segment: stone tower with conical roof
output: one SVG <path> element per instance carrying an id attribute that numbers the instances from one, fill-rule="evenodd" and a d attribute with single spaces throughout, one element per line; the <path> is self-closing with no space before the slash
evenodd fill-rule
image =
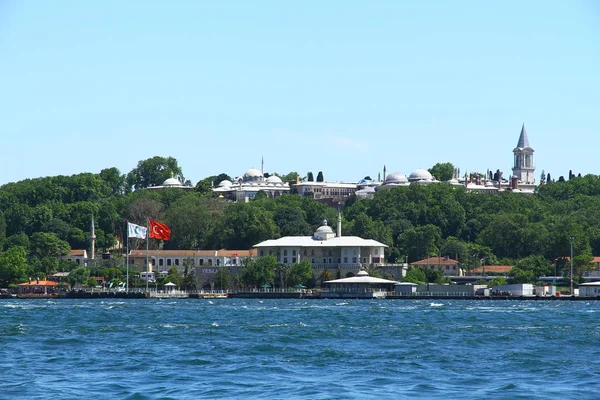
<path id="1" fill-rule="evenodd" d="M 535 170 L 533 154 L 534 150 L 530 146 L 526 130 L 524 124 L 523 125 L 516 148 L 513 150 L 514 156 L 513 176 L 516 176 L 521 183 L 531 185 L 535 184 L 535 175 L 534 177 Z"/>

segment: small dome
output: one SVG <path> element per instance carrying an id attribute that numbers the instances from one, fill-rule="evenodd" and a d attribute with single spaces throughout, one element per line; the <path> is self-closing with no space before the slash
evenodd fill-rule
<path id="1" fill-rule="evenodd" d="M 218 185 L 218 187 L 228 187 L 232 185 L 232 182 L 228 180 L 225 180 L 221 181 Z"/>
<path id="2" fill-rule="evenodd" d="M 325 232 L 323 233 L 328 233 L 333 232 L 332 228 L 331 227 L 327 225 L 327 220 L 323 220 L 322 224 L 323 225 L 319 227 L 316 232 L 318 233 Z"/>
<path id="3" fill-rule="evenodd" d="M 360 271 L 355 275 L 358 277 L 362 277 L 369 276 L 369 275 L 366 271 L 362 270 Z"/>
<path id="4" fill-rule="evenodd" d="M 417 170 L 410 174 L 409 178 L 407 179 L 411 182 L 415 182 L 420 180 L 424 180 L 429 181 L 433 180 L 433 177 L 430 172 L 424 169 L 417 169 Z"/>
<path id="5" fill-rule="evenodd" d="M 385 179 L 384 184 L 399 183 L 405 183 L 409 182 L 405 175 L 397 172 L 396 172 L 389 174 Z"/>
<path id="6" fill-rule="evenodd" d="M 162 183 L 162 186 L 182 186 L 181 182 L 176 178 L 172 177 L 167 179 Z"/>
<path id="7" fill-rule="evenodd" d="M 277 176 L 273 175 L 266 179 L 266 181 L 269 183 L 282 183 L 282 180 Z"/>

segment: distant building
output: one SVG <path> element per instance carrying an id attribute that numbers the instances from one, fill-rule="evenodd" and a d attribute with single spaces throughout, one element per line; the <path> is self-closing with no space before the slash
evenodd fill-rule
<path id="1" fill-rule="evenodd" d="M 83 249 L 84 250 L 70 250 L 66 257 L 66 260 L 69 261 L 75 262 L 78 266 L 83 267 L 81 266 L 86 266 L 87 264 L 88 259 L 87 250 Z"/>
<path id="2" fill-rule="evenodd" d="M 534 151 L 530 144 L 524 124 L 523 125 L 516 148 L 513 150 L 514 156 L 513 176 L 516 176 L 519 182 L 524 185 L 535 185 L 535 175 L 534 177 L 535 169 L 533 155 Z"/>
<path id="3" fill-rule="evenodd" d="M 159 190 L 172 188 L 179 189 L 187 191 L 191 191 L 194 190 L 194 186 L 187 186 L 180 182 L 178 178 L 174 176 L 170 176 L 172 177 L 167 179 L 160 185 L 147 187 L 148 188 L 144 188 L 144 190 Z"/>
<path id="4" fill-rule="evenodd" d="M 512 270 L 513 266 L 486 265 L 469 270 L 469 274 L 481 275 L 479 274 L 502 275 L 506 275 Z"/>
<path id="5" fill-rule="evenodd" d="M 215 275 L 220 267 L 227 267 L 234 273 L 239 270 L 251 259 L 256 257 L 256 250 L 228 250 L 222 249 L 220 250 L 148 250 L 148 256 L 150 267 L 146 267 L 146 250 L 134 250 L 130 251 L 129 258 L 130 267 L 139 274 L 142 280 L 148 280 L 152 281 L 162 276 L 166 276 L 172 267 L 176 267 L 180 275 L 184 274 L 186 264 L 188 267 L 188 273 L 193 273 L 201 283 L 209 279 Z"/>
<path id="6" fill-rule="evenodd" d="M 278 176 L 272 175 L 265 179 L 264 172 L 253 168 L 246 172 L 234 182 L 227 180 L 222 181 L 218 183 L 217 187 L 213 189 L 213 195 L 235 201 L 248 201 L 254 198 L 260 192 L 264 193 L 267 197 L 273 198 L 290 192 L 290 185 L 286 182 L 284 183 Z"/>
<path id="7" fill-rule="evenodd" d="M 439 271 L 442 272 L 443 276 L 463 276 L 464 272 L 460 265 L 458 261 L 447 257 L 431 257 L 425 259 L 410 263 L 410 265 L 420 267 L 429 270 Z"/>

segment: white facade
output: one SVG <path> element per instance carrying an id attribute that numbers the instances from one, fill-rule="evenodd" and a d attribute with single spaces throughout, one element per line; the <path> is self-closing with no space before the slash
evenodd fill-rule
<path id="1" fill-rule="evenodd" d="M 533 284 L 510 284 L 506 285 L 496 286 L 492 287 L 492 293 L 495 294 L 505 293 L 509 293 L 514 296 L 534 296 L 534 288 Z"/>
<path id="2" fill-rule="evenodd" d="M 336 236 L 331 227 L 327 225 L 327 221 L 323 221 L 323 225 L 317 229 L 313 236 L 289 236 L 278 239 L 264 241 L 254 246 L 258 252 L 258 256 L 274 255 L 278 261 L 284 264 L 291 264 L 306 259 L 314 266 L 333 267 L 351 267 L 358 268 L 364 265 L 385 265 L 385 257 L 384 253 L 386 245 L 377 241 L 353 236 Z"/>
<path id="3" fill-rule="evenodd" d="M 284 183 L 278 176 L 273 175 L 265 178 L 263 172 L 253 168 L 245 172 L 243 176 L 238 178 L 235 183 L 225 180 L 219 183 L 217 187 L 212 190 L 215 195 L 224 197 L 236 201 L 248 201 L 255 197 L 259 192 L 263 192 L 269 197 L 275 197 L 290 192 L 290 188 L 287 182 Z"/>
<path id="4" fill-rule="evenodd" d="M 579 285 L 579 296 L 590 297 L 595 297 L 600 296 L 600 282 L 590 282 L 586 283 L 583 283 Z"/>

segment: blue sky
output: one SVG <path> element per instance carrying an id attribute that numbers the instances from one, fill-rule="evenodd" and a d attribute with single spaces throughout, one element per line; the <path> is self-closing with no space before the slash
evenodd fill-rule
<path id="1" fill-rule="evenodd" d="M 465 171 L 500 170 L 509 173 L 521 125 L 524 121 L 535 156 L 537 180 L 542 169 L 556 177 L 569 171 L 600 174 L 595 154 L 600 147 L 600 3 L 593 1 L 348 1 L 46 1 L 6 0 L 0 2 L 0 184 L 48 175 L 68 175 L 116 167 L 126 174 L 140 161 L 157 155 L 176 157 L 186 177 L 194 183 L 207 176 L 224 172 L 236 177 L 265 159 L 265 172 L 324 172 L 326 180 L 356 181 L 368 174 L 375 178 L 385 163 L 388 172 L 407 173 L 448 160 Z"/>

